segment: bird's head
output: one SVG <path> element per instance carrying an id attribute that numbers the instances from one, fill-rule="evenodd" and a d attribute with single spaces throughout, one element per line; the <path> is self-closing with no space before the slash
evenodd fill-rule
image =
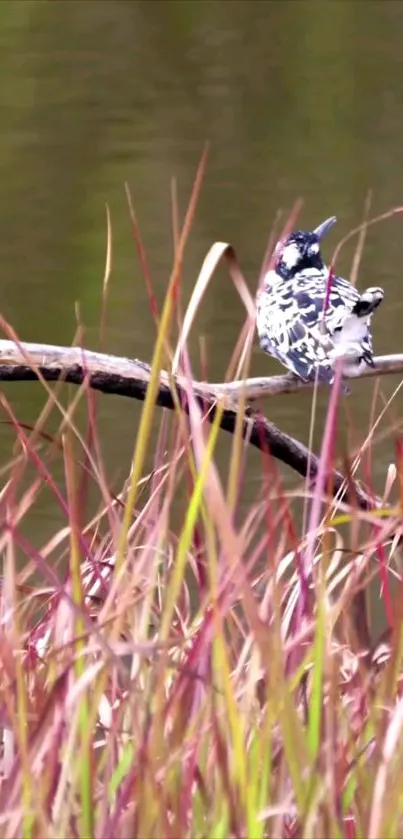
<path id="1" fill-rule="evenodd" d="M 277 257 L 275 265 L 275 271 L 284 279 L 290 279 L 301 271 L 311 267 L 320 270 L 324 267 L 320 249 L 322 239 L 328 231 L 336 222 L 336 217 L 331 217 L 320 224 L 314 231 L 295 231 L 290 234 L 285 241 L 281 242 L 277 247 Z"/>

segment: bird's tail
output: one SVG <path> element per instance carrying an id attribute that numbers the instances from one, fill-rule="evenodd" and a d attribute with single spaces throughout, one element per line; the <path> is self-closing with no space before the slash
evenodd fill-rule
<path id="1" fill-rule="evenodd" d="M 355 305 L 352 313 L 359 317 L 371 315 L 380 304 L 382 302 L 384 295 L 383 289 L 376 287 L 371 287 L 364 291 L 360 298 Z"/>

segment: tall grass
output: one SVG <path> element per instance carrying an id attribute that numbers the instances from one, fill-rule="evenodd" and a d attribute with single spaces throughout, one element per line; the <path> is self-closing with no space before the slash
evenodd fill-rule
<path id="1" fill-rule="evenodd" d="M 399 837 L 403 832 L 401 782 L 403 706 L 400 694 L 403 637 L 399 553 L 402 503 L 387 507 L 394 484 L 403 486 L 401 446 L 398 442 L 396 464 L 387 471 L 384 504 L 375 514 L 336 501 L 327 494 L 329 474 L 334 464 L 338 403 L 337 387 L 332 391 L 321 453 L 321 468 L 315 486 L 286 491 L 269 452 L 261 452 L 261 480 L 249 509 L 242 514 L 239 503 L 249 445 L 242 437 L 243 402 L 227 475 L 216 464 L 220 411 L 210 426 L 195 395 L 186 339 L 218 259 L 227 256 L 231 276 L 249 311 L 228 374 L 247 374 L 253 330 L 253 310 L 233 252 L 220 243 L 204 263 L 186 318 L 182 321 L 178 292 L 183 251 L 194 213 L 204 165 L 202 161 L 184 227 L 176 236 L 176 254 L 164 308 L 159 316 L 133 209 L 131 218 L 158 330 L 150 382 L 127 480 L 118 498 L 111 493 L 102 459 L 95 395 L 84 385 L 66 412 L 48 384 L 48 405 L 34 429 L 24 428 L 3 396 L 2 407 L 15 432 L 15 446 L 10 464 L 3 464 L 1 549 L 4 567 L 0 614 L 2 773 L 0 788 L 0 835 L 8 837 L 254 837 Z M 24 518 L 36 506 L 43 487 L 50 488 L 66 522 L 40 550 L 23 533 Z M 384 599 L 389 627 L 388 643 L 374 653 L 363 642 L 363 597 L 374 580 Z M 178 402 L 170 416 L 154 406 L 159 373 L 171 360 L 185 382 L 187 413 Z M 99 511 L 90 521 L 82 520 L 89 485 L 98 489 Z M 49 440 L 43 430 L 49 410 L 60 411 L 60 431 Z M 78 401 L 87 403 L 87 430 L 81 435 L 75 418 Z M 309 504 L 305 529 L 294 513 L 295 496 Z M 185 490 L 187 507 L 180 523 L 174 500 Z M 65 485 L 61 489 L 52 469 L 62 457 Z M 177 320 L 181 329 L 176 351 L 170 338 Z M 149 437 L 158 411 L 160 423 L 156 440 Z M 146 453 L 152 452 L 153 466 L 147 475 L 144 468 Z M 395 600 L 389 590 L 392 573 L 397 581 Z M 104 286 L 106 295 L 111 252 L 109 247 Z M 362 455 L 349 465 L 350 478 Z M 35 471 L 27 484 L 27 464 Z"/>

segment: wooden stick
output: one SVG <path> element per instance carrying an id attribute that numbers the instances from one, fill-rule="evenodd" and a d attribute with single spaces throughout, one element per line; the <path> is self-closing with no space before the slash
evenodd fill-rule
<path id="1" fill-rule="evenodd" d="M 83 372 L 91 378 L 91 386 L 106 393 L 113 393 L 143 400 L 144 390 L 150 380 L 150 367 L 146 362 L 92 351 L 85 349 L 23 342 L 17 343 L 10 340 L 0 340 L 0 380 L 28 381 L 37 378 L 33 371 L 38 368 L 46 380 L 56 380 L 60 378 L 79 385 L 83 380 Z M 303 389 L 313 389 L 312 383 L 306 383 L 291 374 L 284 374 L 267 377 L 257 377 L 225 383 L 194 382 L 194 390 L 198 396 L 214 400 L 223 399 L 226 404 L 233 406 L 241 396 L 249 402 L 264 397 L 294 393 Z M 399 373 L 403 374 L 403 353 L 376 357 L 373 368 L 368 367 L 362 372 L 348 376 L 352 379 L 365 378 Z M 171 390 L 169 373 L 163 371 L 161 375 L 161 391 Z M 179 374 L 172 377 L 180 391 L 185 381 Z"/>
<path id="2" fill-rule="evenodd" d="M 143 361 L 114 356 L 82 349 L 5 340 L 0 340 L 0 381 L 28 381 L 37 380 L 39 374 L 47 381 L 61 380 L 78 385 L 87 380 L 89 386 L 104 393 L 119 395 L 143 401 L 150 377 L 150 366 Z M 265 378 L 250 378 L 243 381 L 214 384 L 194 381 L 194 392 L 201 401 L 209 421 L 213 419 L 218 403 L 223 404 L 224 409 L 221 420 L 221 427 L 232 434 L 235 430 L 238 401 L 241 395 L 249 401 L 262 397 L 294 392 L 310 386 L 290 375 L 281 375 Z M 318 458 L 301 443 L 283 432 L 262 415 L 255 412 L 249 407 L 245 416 L 243 433 L 252 445 L 263 451 L 269 450 L 272 456 L 286 464 L 304 478 L 309 477 L 314 483 L 318 469 Z M 351 480 L 347 481 L 341 473 L 333 471 L 333 495 L 338 495 L 340 499 L 349 500 L 366 510 L 374 508 L 374 501 L 361 486 Z M 176 387 L 182 403 L 186 407 L 186 398 L 183 377 L 179 375 L 169 376 L 168 372 L 162 371 L 157 400 L 158 405 L 173 410 L 175 405 L 171 387 Z M 403 372 L 403 354 L 375 358 L 375 369 L 369 368 L 361 377 Z"/>

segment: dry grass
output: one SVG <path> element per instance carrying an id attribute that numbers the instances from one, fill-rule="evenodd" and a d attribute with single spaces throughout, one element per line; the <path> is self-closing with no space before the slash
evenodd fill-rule
<path id="1" fill-rule="evenodd" d="M 138 430 L 129 479 L 119 499 L 111 495 L 102 461 L 95 397 L 84 385 L 66 413 L 57 400 L 58 388 L 48 387 L 49 404 L 33 430 L 24 429 L 3 396 L 1 406 L 16 430 L 13 460 L 3 467 L 1 548 L 4 569 L 0 608 L 2 773 L 0 788 L 0 835 L 8 837 L 244 837 L 397 837 L 403 835 L 403 806 L 399 777 L 402 755 L 403 703 L 400 695 L 402 644 L 400 550 L 401 502 L 387 508 L 391 489 L 403 487 L 402 447 L 397 445 L 396 465 L 385 475 L 385 508 L 373 515 L 327 499 L 326 480 L 335 458 L 334 445 L 338 412 L 338 386 L 332 391 L 321 453 L 321 469 L 315 487 L 286 492 L 270 454 L 261 454 L 261 482 L 244 519 L 238 507 L 248 449 L 238 425 L 228 475 L 219 474 L 215 461 L 220 415 L 208 426 L 194 392 L 186 341 L 194 314 L 212 276 L 218 256 L 228 255 L 230 273 L 249 312 L 228 373 L 247 374 L 253 333 L 253 315 L 234 253 L 223 246 L 209 253 L 183 325 L 178 306 L 181 263 L 203 173 L 203 159 L 182 233 L 176 233 L 176 256 L 163 312 L 159 315 L 133 210 L 134 232 L 158 329 L 151 381 Z M 188 412 L 160 413 L 159 437 L 153 443 L 153 470 L 144 476 L 159 371 L 169 357 L 185 376 Z M 39 550 L 22 534 L 22 525 L 46 483 L 65 516 L 65 527 Z M 389 644 L 374 656 L 363 641 L 363 598 L 371 581 L 381 590 L 390 629 Z M 99 513 L 89 522 L 81 520 L 89 484 L 98 491 Z M 171 518 L 176 496 L 186 488 L 186 513 L 174 532 Z M 48 412 L 60 411 L 60 432 L 50 440 L 43 435 Z M 79 400 L 87 403 L 87 432 L 81 436 L 74 419 Z M 375 443 L 372 435 L 350 465 L 354 471 Z M 65 488 L 58 487 L 52 469 L 63 458 Z M 306 501 L 305 528 L 295 514 L 295 497 Z M 182 327 L 176 353 L 170 338 L 176 318 Z M 111 252 L 109 247 L 103 292 L 108 286 Z M 34 466 L 35 478 L 26 484 L 27 465 Z M 22 570 L 17 569 L 16 554 L 25 556 Z M 393 574 L 397 596 L 392 597 L 390 581 Z"/>

